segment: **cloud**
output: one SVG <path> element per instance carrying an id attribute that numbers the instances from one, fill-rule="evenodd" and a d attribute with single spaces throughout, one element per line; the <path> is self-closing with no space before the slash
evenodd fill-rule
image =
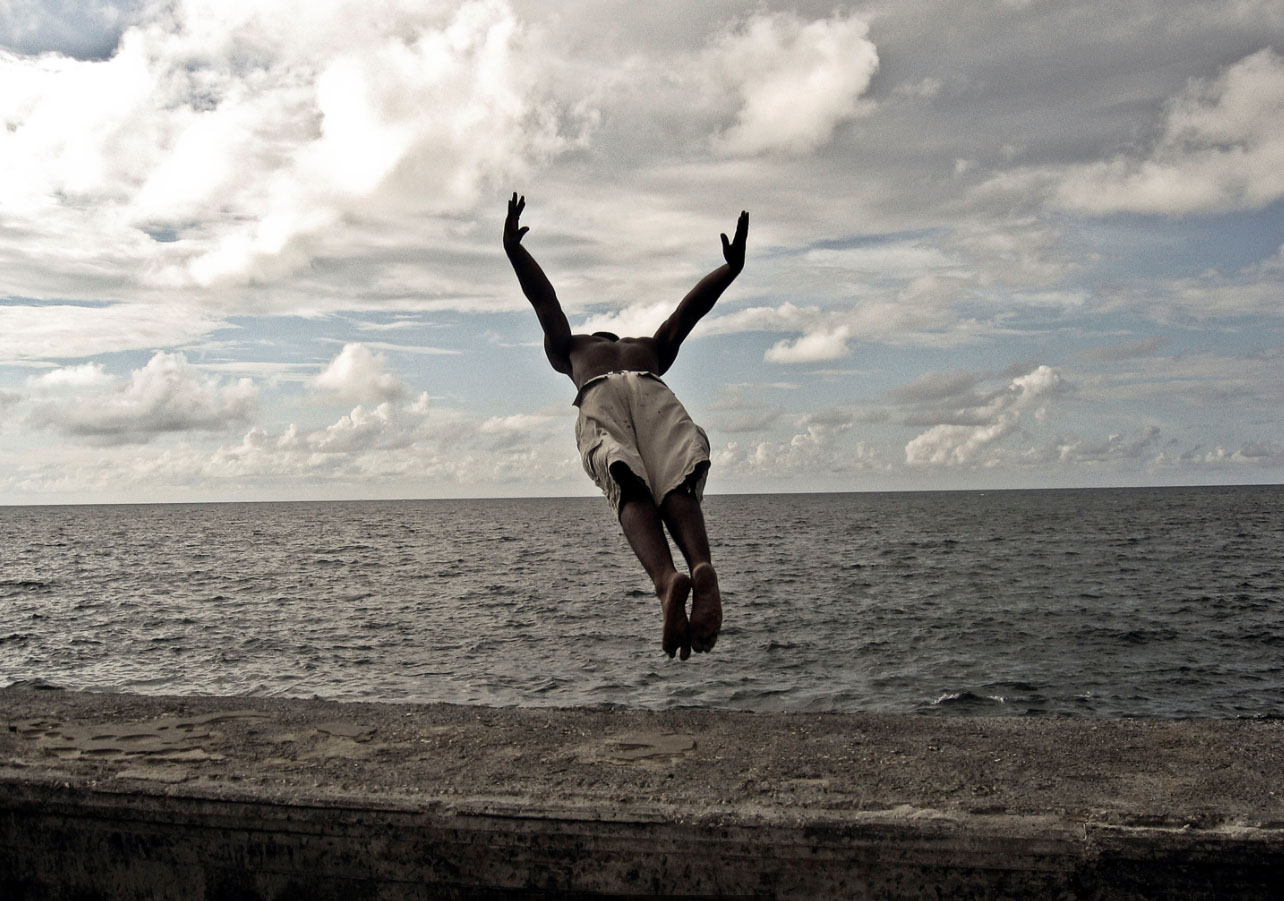
<path id="1" fill-rule="evenodd" d="M 1196 80 L 1169 103 L 1161 133 L 1146 156 L 1124 156 L 1069 168 L 1055 187 L 1052 201 L 1062 208 L 1095 214 L 1133 212 L 1179 215 L 1262 208 L 1284 196 L 1284 58 L 1266 48 L 1235 63 L 1212 80 Z"/>
<path id="2" fill-rule="evenodd" d="M 893 90 L 893 95 L 899 97 L 928 100 L 935 98 L 941 92 L 942 82 L 937 78 L 928 76 L 915 83 L 906 82 L 897 85 Z"/>
<path id="3" fill-rule="evenodd" d="M 312 434 L 304 443 L 313 451 L 329 454 L 347 454 L 374 449 L 399 449 L 409 447 L 413 441 L 413 430 L 406 428 L 393 404 L 385 402 L 371 409 L 359 405 L 322 431 Z"/>
<path id="4" fill-rule="evenodd" d="M 382 354 L 374 353 L 363 343 L 348 343 L 311 382 L 312 386 L 323 392 L 351 401 L 378 402 L 398 399 L 407 393 L 407 388 L 398 378 L 386 372 L 387 358 Z"/>
<path id="5" fill-rule="evenodd" d="M 359 405 L 327 427 L 309 430 L 292 425 L 274 441 L 265 433 L 254 438 L 254 446 L 234 450 L 244 466 L 256 472 L 298 473 L 324 469 L 344 472 L 401 473 L 418 479 L 429 476 L 482 484 L 519 473 L 535 481 L 553 467 L 551 461 L 571 456 L 566 436 L 566 414 L 552 415 L 526 414 L 477 420 L 431 405 L 425 393 L 410 401 L 389 401 L 372 408 Z"/>
<path id="6" fill-rule="evenodd" d="M 944 401 L 956 401 L 962 396 L 972 396 L 973 389 L 981 382 L 981 375 L 965 372 L 929 372 L 919 377 L 910 384 L 893 389 L 887 393 L 891 399 L 898 403 L 916 403 Z"/>
<path id="7" fill-rule="evenodd" d="M 775 307 L 750 307 L 708 319 L 700 325 L 704 335 L 750 332 L 784 332 L 796 335 L 776 342 L 763 354 L 767 363 L 792 364 L 831 361 L 850 356 L 852 341 L 939 345 L 963 344 L 982 328 L 982 322 L 961 319 L 952 308 L 957 285 L 929 274 L 879 291 L 873 296 L 847 298 L 834 307 L 799 306 L 787 301 Z"/>
<path id="8" fill-rule="evenodd" d="M 953 272 L 956 276 L 966 274 L 984 283 L 1019 286 L 1026 289 L 1063 283 L 1064 279 L 1082 269 L 1086 262 L 1080 254 L 1067 255 L 1063 243 L 1063 229 L 1052 222 L 1034 217 L 1007 217 L 995 222 L 986 219 L 959 221 L 942 240 L 953 264 Z"/>
<path id="9" fill-rule="evenodd" d="M 1228 464 L 1236 466 L 1250 465 L 1254 466 L 1279 465 L 1284 462 L 1284 441 L 1274 440 L 1248 442 L 1235 451 L 1229 451 L 1221 446 L 1208 450 L 1201 446 L 1196 446 L 1180 456 L 1181 462 L 1196 464 L 1202 466 L 1214 466 Z"/>
<path id="10" fill-rule="evenodd" d="M 831 331 L 810 332 L 795 339 L 779 341 L 765 352 L 765 359 L 769 362 L 788 364 L 820 362 L 837 359 L 847 356 L 849 352 L 847 342 L 851 334 L 850 328 L 842 324 Z"/>
<path id="11" fill-rule="evenodd" d="M 55 369 L 32 378 L 30 382 L 34 387 L 54 389 L 68 388 L 77 389 L 91 388 L 103 385 L 111 381 L 101 364 L 94 362 Z"/>
<path id="12" fill-rule="evenodd" d="M 931 271 L 947 270 L 958 265 L 960 261 L 946 254 L 941 248 L 922 241 L 889 241 L 842 249 L 818 248 L 808 250 L 804 255 L 804 261 L 810 266 L 825 267 L 866 277 L 893 278 L 912 278 Z"/>
<path id="13" fill-rule="evenodd" d="M 701 323 L 709 334 L 728 334 L 750 331 L 795 331 L 822 314 L 818 307 L 799 307 L 790 302 L 786 302 L 776 307 L 756 306 L 713 317 Z"/>
<path id="14" fill-rule="evenodd" d="M 854 342 L 882 342 L 907 345 L 958 345 L 999 327 L 998 318 L 1008 315 L 1012 306 L 1047 305 L 1049 297 L 1034 293 L 1003 296 L 1003 307 L 995 303 L 995 283 L 1002 280 L 990 272 L 989 259 L 969 260 L 970 250 L 960 253 L 952 229 L 912 235 L 861 236 L 859 245 L 845 248 L 813 247 L 772 255 L 771 268 L 759 290 L 774 296 L 815 298 L 819 302 L 805 305 L 788 300 L 773 306 L 754 305 L 714 315 L 700 326 L 707 335 L 755 331 L 786 333 L 766 353 L 765 360 L 775 363 L 808 363 L 837 360 L 849 356 Z M 1027 239 L 1005 244 L 1002 252 L 1011 257 L 1024 256 Z M 994 319 L 963 314 L 978 310 Z M 992 256 L 1000 251 L 991 246 L 984 254 Z M 1058 293 L 1058 304 L 1069 302 Z M 756 283 L 765 278 L 753 272 Z"/>
<path id="15" fill-rule="evenodd" d="M 788 478 L 802 475 L 814 479 L 838 474 L 887 468 L 877 450 L 864 441 L 851 442 L 846 439 L 850 424 L 838 427 L 814 422 L 784 441 L 729 442 L 711 452 L 711 460 L 720 478 L 751 479 Z"/>
<path id="16" fill-rule="evenodd" d="M 1189 320 L 1234 319 L 1247 316 L 1275 316 L 1280 311 L 1280 298 L 1284 293 L 1284 247 L 1275 255 L 1230 272 L 1209 269 L 1193 276 L 1162 279 L 1140 279 L 1103 291 L 1098 306 L 1103 311 L 1125 310 L 1143 315 L 1155 322 L 1181 324 Z"/>
<path id="17" fill-rule="evenodd" d="M 767 409 L 755 411 L 748 410 L 730 415 L 719 416 L 715 421 L 715 430 L 721 434 L 759 434 L 765 432 L 774 426 L 780 419 L 785 411 L 778 409 Z"/>
<path id="18" fill-rule="evenodd" d="M 534 430 L 542 428 L 548 425 L 551 419 L 548 415 L 522 413 L 505 416 L 491 417 L 481 422 L 478 426 L 478 430 L 481 434 L 502 436 L 509 435 L 528 435 Z M 555 417 L 558 422 L 562 421 L 562 417 Z"/>
<path id="19" fill-rule="evenodd" d="M 727 155 L 751 155 L 774 151 L 804 154 L 827 142 L 839 124 L 870 111 L 872 104 L 860 100 L 878 67 L 878 51 L 868 37 L 868 24 L 856 15 L 846 16 L 836 13 L 829 19 L 804 22 L 792 14 L 757 14 L 713 44 L 711 56 L 742 101 L 735 123 L 715 138 L 715 149 Z"/>
<path id="20" fill-rule="evenodd" d="M 361 344 L 368 349 L 375 351 L 391 351 L 397 353 L 404 353 L 434 356 L 442 355 L 451 356 L 460 355 L 463 351 L 418 344 L 398 344 L 389 342 L 369 341 L 362 341 Z"/>
<path id="21" fill-rule="evenodd" d="M 1115 362 L 1129 359 L 1149 357 L 1172 342 L 1161 335 L 1118 344 L 1086 349 L 1077 353 L 1075 358 L 1087 362 Z"/>
<path id="22" fill-rule="evenodd" d="M 179 441 L 150 454 L 122 456 L 118 448 L 102 447 L 92 462 L 78 459 L 30 467 L 22 487 L 55 492 L 63 479 L 88 489 L 121 491 L 123 486 L 165 487 L 182 492 L 194 486 L 213 487 L 222 496 L 295 496 L 323 480 L 332 496 L 370 497 L 457 494 L 476 496 L 479 489 L 518 483 L 568 491 L 589 489 L 568 434 L 567 412 L 478 420 L 432 404 L 423 396 L 369 406 L 360 404 L 327 425 L 312 428 L 293 424 L 279 431 L 253 425 L 237 439 L 212 447 Z"/>
<path id="23" fill-rule="evenodd" d="M 763 397 L 767 392 L 794 391 L 798 386 L 792 383 L 733 383 L 720 386 L 715 399 L 703 407 L 714 415 L 711 421 L 711 432 L 722 434 L 766 433 L 786 414 L 786 409 Z"/>
<path id="24" fill-rule="evenodd" d="M 0 362 L 87 357 L 102 353 L 152 349 L 186 344 L 229 325 L 211 313 L 197 310 L 182 301 L 160 304 L 133 303 L 81 305 L 49 303 L 0 303 Z"/>
<path id="25" fill-rule="evenodd" d="M 1067 439 L 1059 439 L 1054 443 L 1057 460 L 1062 463 L 1101 463 L 1120 460 L 1134 460 L 1143 457 L 1158 443 L 1161 432 L 1158 426 L 1152 424 L 1145 427 L 1139 435 L 1129 436 L 1118 433 L 1108 435 L 1104 440 L 1089 442 Z"/>
<path id="26" fill-rule="evenodd" d="M 624 337 L 651 336 L 674 311 L 676 304 L 671 301 L 660 301 L 654 303 L 633 305 L 617 311 L 590 315 L 574 331 L 581 333 L 590 333 L 598 331 L 608 331 Z"/>
<path id="27" fill-rule="evenodd" d="M 993 395 L 982 407 L 955 411 L 954 416 L 968 420 L 968 424 L 942 423 L 934 426 L 911 440 L 905 447 L 905 457 L 907 465 L 927 465 L 950 466 L 971 463 L 985 450 L 1015 430 L 1023 412 L 1041 399 L 1053 395 L 1061 388 L 1062 380 L 1057 370 L 1045 365 L 1041 365 L 1028 373 L 1013 379 L 1006 389 Z"/>
<path id="28" fill-rule="evenodd" d="M 1076 381 L 1076 399 L 1097 409 L 1141 408 L 1152 415 L 1163 409 L 1169 421 L 1187 419 L 1196 410 L 1216 411 L 1217 417 L 1232 409 L 1249 421 L 1275 421 L 1284 387 L 1284 353 L 1277 347 L 1254 353 L 1234 354 L 1188 352 L 1166 356 L 1136 357 L 1129 367 L 1116 367 Z"/>
<path id="29" fill-rule="evenodd" d="M 216 377 L 204 376 L 188 364 L 185 354 L 157 352 L 142 369 L 135 370 L 124 384 L 116 380 L 104 381 L 91 365 L 48 374 L 54 378 L 44 385 L 78 390 L 73 397 L 38 404 L 31 417 L 37 426 L 54 428 L 66 434 L 109 443 L 144 443 L 163 433 L 194 431 L 220 431 L 246 422 L 254 411 L 259 391 L 246 377 L 226 384 Z"/>
<path id="30" fill-rule="evenodd" d="M 43 250 L 62 267 L 91 255 L 109 255 L 123 271 L 132 262 L 138 284 L 155 288 L 236 286 L 271 280 L 298 271 L 323 251 L 343 247 L 330 233 L 409 214 L 450 216 L 469 209 L 495 183 L 519 179 L 542 161 L 576 143 L 574 114 L 554 107 L 536 62 L 540 54 L 507 2 L 475 0 L 458 4 L 378 4 L 341 0 L 313 3 L 185 2 L 148 6 L 146 16 L 124 31 L 110 59 L 78 60 L 56 55 L 29 58 L 0 53 L 0 75 L 7 88 L 0 100 L 0 151 L 7 163 L 0 175 L 0 198 L 10 224 L 39 233 L 55 231 L 67 240 Z"/>

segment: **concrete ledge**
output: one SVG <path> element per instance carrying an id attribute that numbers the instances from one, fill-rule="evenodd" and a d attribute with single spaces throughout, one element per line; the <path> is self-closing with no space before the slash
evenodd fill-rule
<path id="1" fill-rule="evenodd" d="M 705 711 L 562 710 L 356 704 L 241 698 L 154 698 L 9 689 L 0 692 L 0 898 L 388 898 L 592 896 L 783 897 L 1276 897 L 1284 878 L 1284 723 L 1210 722 L 902 718 L 852 715 L 759 715 Z"/>

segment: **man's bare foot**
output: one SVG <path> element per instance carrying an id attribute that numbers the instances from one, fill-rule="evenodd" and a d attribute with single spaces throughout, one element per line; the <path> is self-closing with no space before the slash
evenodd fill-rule
<path id="1" fill-rule="evenodd" d="M 689 636 L 689 625 L 686 610 L 686 602 L 691 591 L 692 581 L 687 575 L 675 572 L 664 591 L 659 593 L 663 612 L 663 624 L 662 647 L 670 658 L 680 651 L 680 660 L 688 660 L 692 649 Z"/>
<path id="2" fill-rule="evenodd" d="M 691 572 L 691 579 L 694 590 L 689 626 L 691 650 L 702 653 L 711 650 L 716 643 L 722 622 L 722 610 L 720 593 L 716 573 L 711 564 L 706 562 L 695 565 Z"/>

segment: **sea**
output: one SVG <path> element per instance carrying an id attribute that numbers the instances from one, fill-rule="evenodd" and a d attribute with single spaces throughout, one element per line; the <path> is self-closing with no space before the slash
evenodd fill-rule
<path id="1" fill-rule="evenodd" d="M 0 507 L 0 686 L 191 695 L 244 695 L 530 707 L 600 705 L 650 709 L 688 707 L 761 711 L 834 711 L 950 715 L 1200 718 L 1284 717 L 1284 485 L 1143 489 L 728 495 L 706 496 L 705 513 L 724 597 L 725 623 L 715 651 L 682 662 L 661 653 L 659 604 L 604 501 L 596 498 Z"/>

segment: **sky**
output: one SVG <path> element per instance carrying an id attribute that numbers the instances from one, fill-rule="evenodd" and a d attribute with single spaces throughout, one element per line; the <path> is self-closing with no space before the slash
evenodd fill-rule
<path id="1" fill-rule="evenodd" d="M 747 267 L 687 341 L 666 380 L 712 438 L 711 493 L 1284 483 L 1284 0 L 801 2 L 588 2 L 584 0 L 205 0 L 0 3 L 0 504 L 593 495 L 574 448 L 573 384 L 547 365 L 537 323 L 501 250 L 506 198 L 525 194 L 526 246 L 545 268 L 575 330 L 649 335 L 700 277 L 722 263 L 719 235 L 750 211 Z"/>

